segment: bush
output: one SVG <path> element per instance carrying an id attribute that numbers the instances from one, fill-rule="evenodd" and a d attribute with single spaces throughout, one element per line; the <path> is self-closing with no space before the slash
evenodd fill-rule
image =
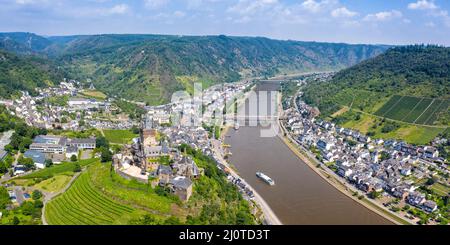
<path id="1" fill-rule="evenodd" d="M 108 148 L 106 148 L 102 147 L 101 150 L 101 162 L 108 162 L 112 160 L 112 154 Z"/>
<path id="2" fill-rule="evenodd" d="M 26 158 L 22 156 L 24 155 L 22 155 L 18 158 L 17 162 L 19 163 L 17 164 L 24 165 L 25 169 L 28 170 L 34 170 L 35 168 L 35 166 L 33 160 L 30 158 Z"/>
<path id="3" fill-rule="evenodd" d="M 82 169 L 81 168 L 80 164 L 78 163 L 77 162 L 74 166 L 74 172 L 81 172 Z"/>
<path id="4" fill-rule="evenodd" d="M 408 211 L 411 207 L 409 205 L 405 205 L 403 208 L 404 211 Z"/>
<path id="5" fill-rule="evenodd" d="M 70 158 L 70 159 L 72 162 L 76 162 L 77 160 L 77 156 L 76 155 L 72 155 Z"/>
<path id="6" fill-rule="evenodd" d="M 18 225 L 20 222 L 20 220 L 15 216 L 14 215 L 13 221 L 13 225 Z"/>
<path id="7" fill-rule="evenodd" d="M 44 207 L 42 206 L 44 206 L 42 201 L 41 200 L 37 200 L 34 202 L 34 206 L 36 209 L 40 209 Z"/>
<path id="8" fill-rule="evenodd" d="M 401 126 L 397 123 L 393 122 L 386 122 L 382 128 L 381 131 L 383 133 L 388 133 L 393 131 L 399 128 Z"/>
<path id="9" fill-rule="evenodd" d="M 10 198 L 8 192 L 6 188 L 2 186 L 0 186 L 0 210 L 5 209 L 8 204 L 10 204 Z"/>
<path id="10" fill-rule="evenodd" d="M 109 148 L 109 144 L 108 140 L 104 137 L 102 136 L 100 136 L 96 138 L 96 147 L 99 148 L 103 148 L 101 147 L 108 148 Z"/>
<path id="11" fill-rule="evenodd" d="M 50 159 L 46 159 L 45 161 L 45 165 L 47 168 L 52 166 L 53 165 L 53 161 Z"/>
<path id="12" fill-rule="evenodd" d="M 369 197 L 373 199 L 376 199 L 380 197 L 381 196 L 381 192 L 373 191 L 369 193 Z"/>
<path id="13" fill-rule="evenodd" d="M 43 195 L 42 194 L 39 190 L 34 190 L 32 193 L 32 198 L 33 200 L 37 200 L 41 199 Z"/>

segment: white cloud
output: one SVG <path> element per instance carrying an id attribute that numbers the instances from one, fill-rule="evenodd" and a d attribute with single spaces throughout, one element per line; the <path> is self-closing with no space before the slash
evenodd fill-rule
<path id="1" fill-rule="evenodd" d="M 314 0 L 307 0 L 305 1 L 301 4 L 303 8 L 304 8 L 309 11 L 312 12 L 316 13 L 317 12 L 320 10 L 320 3 L 319 3 Z"/>
<path id="2" fill-rule="evenodd" d="M 254 14 L 260 11 L 266 10 L 279 4 L 278 0 L 239 0 L 238 3 L 230 7 L 229 7 L 227 11 L 231 13 L 236 13 L 242 15 L 249 15 Z"/>
<path id="3" fill-rule="evenodd" d="M 358 14 L 359 13 L 348 10 L 346 7 L 341 7 L 336 9 L 331 12 L 332 17 L 339 18 L 347 18 L 357 16 Z"/>
<path id="4" fill-rule="evenodd" d="M 366 15 L 363 20 L 366 21 L 380 22 L 387 21 L 397 18 L 399 18 L 403 16 L 401 12 L 396 10 L 391 10 L 393 11 L 387 11 L 370 14 Z"/>
<path id="5" fill-rule="evenodd" d="M 16 0 L 15 2 L 18 4 L 23 5 L 36 3 L 35 2 L 34 0 Z"/>
<path id="6" fill-rule="evenodd" d="M 109 9 L 108 10 L 107 12 L 110 14 L 124 14 L 128 12 L 129 10 L 129 6 L 126 4 L 119 4 L 117 5 L 116 5 Z"/>
<path id="7" fill-rule="evenodd" d="M 434 4 L 434 1 L 420 0 L 419 1 L 412 3 L 408 4 L 408 9 L 419 10 L 430 10 L 439 8 Z"/>
<path id="8" fill-rule="evenodd" d="M 15 3 L 19 5 L 29 5 L 46 4 L 50 2 L 47 0 L 15 0 Z"/>
<path id="9" fill-rule="evenodd" d="M 165 6 L 169 3 L 169 0 L 144 0 L 144 3 L 147 8 L 152 9 L 158 9 Z"/>
<path id="10" fill-rule="evenodd" d="M 330 8 L 331 7 L 335 6 L 338 2 L 338 0 L 324 0 L 320 1 L 312 0 L 305 0 L 301 5 L 303 9 L 309 12 L 313 13 L 317 13 L 325 10 Z"/>
<path id="11" fill-rule="evenodd" d="M 421 10 L 425 11 L 431 16 L 438 18 L 440 18 L 444 24 L 448 27 L 450 27 L 450 17 L 448 11 L 446 10 L 441 9 L 441 7 L 435 4 L 433 0 L 418 0 L 420 1 L 414 3 L 410 3 L 408 6 L 409 9 L 416 10 Z M 433 21 L 433 25 L 435 25 L 434 23 Z"/>

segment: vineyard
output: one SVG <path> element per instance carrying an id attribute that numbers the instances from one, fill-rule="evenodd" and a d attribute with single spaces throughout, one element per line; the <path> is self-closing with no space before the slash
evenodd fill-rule
<path id="1" fill-rule="evenodd" d="M 391 119 L 410 123 L 426 125 L 434 125 L 440 114 L 448 112 L 448 109 L 450 105 L 450 101 L 437 99 L 415 97 L 395 95 L 378 110 L 375 115 Z"/>
<path id="2" fill-rule="evenodd" d="M 138 211 L 130 207 L 118 203 L 114 201 L 95 189 L 90 182 L 88 173 L 82 173 L 68 190 L 48 203 L 45 210 L 45 216 L 48 223 L 52 225 L 99 225 L 116 224 L 120 221 L 126 221 L 135 216 Z"/>

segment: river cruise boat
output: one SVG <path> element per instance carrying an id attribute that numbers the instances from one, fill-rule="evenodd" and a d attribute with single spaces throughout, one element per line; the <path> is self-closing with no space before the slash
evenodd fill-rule
<path id="1" fill-rule="evenodd" d="M 275 185 L 275 182 L 269 177 L 263 173 L 261 172 L 256 172 L 256 176 L 268 184 L 272 186 Z"/>

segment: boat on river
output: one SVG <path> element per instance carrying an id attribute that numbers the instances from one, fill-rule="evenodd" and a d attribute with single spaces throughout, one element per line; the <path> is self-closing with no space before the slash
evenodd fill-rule
<path id="1" fill-rule="evenodd" d="M 275 185 L 275 182 L 268 176 L 261 172 L 256 172 L 256 176 L 268 184 L 272 186 Z"/>

